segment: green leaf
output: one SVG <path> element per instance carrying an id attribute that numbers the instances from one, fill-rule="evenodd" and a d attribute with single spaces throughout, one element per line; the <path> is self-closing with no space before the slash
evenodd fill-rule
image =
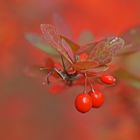
<path id="1" fill-rule="evenodd" d="M 127 83 L 134 87 L 140 89 L 140 79 L 137 77 L 136 77 L 127 71 L 123 69 L 119 70 L 116 72 L 116 74 L 119 78 L 121 80 L 122 79 L 126 81 L 127 82 L 129 82 Z"/>
<path id="2" fill-rule="evenodd" d="M 25 36 L 25 37 L 34 47 L 38 48 L 43 51 L 50 55 L 57 57 L 59 56 L 58 52 L 53 48 L 50 46 L 44 41 L 43 40 L 39 35 L 32 33 L 27 33 Z"/>

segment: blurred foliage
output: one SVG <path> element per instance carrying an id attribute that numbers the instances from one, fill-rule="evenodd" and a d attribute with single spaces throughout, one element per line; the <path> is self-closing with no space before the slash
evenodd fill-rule
<path id="1" fill-rule="evenodd" d="M 73 40 L 77 40 L 81 31 L 86 30 L 93 32 L 95 40 L 111 34 L 119 35 L 124 33 L 135 26 L 140 24 L 140 1 L 138 0 L 131 1 L 109 0 L 105 1 L 101 0 L 89 0 L 85 1 L 77 0 L 66 1 L 62 0 L 27 0 L 11 0 L 9 1 L 0 1 L 0 50 L 0 82 L 1 88 L 0 93 L 0 140 L 42 140 L 46 139 L 51 140 L 69 140 L 73 139 L 80 140 L 140 140 L 140 99 L 139 80 L 140 76 L 139 71 L 139 53 L 131 54 L 119 57 L 113 61 L 117 67 L 115 71 L 118 82 L 116 86 L 102 89 L 106 97 L 106 101 L 104 105 L 101 109 L 91 111 L 87 114 L 79 114 L 75 109 L 73 103 L 75 95 L 76 95 L 82 92 L 81 87 L 78 86 L 64 90 L 61 89 L 64 86 L 55 84 L 54 89 L 60 89 L 60 90 L 62 94 L 53 93 L 52 95 L 48 90 L 52 87 L 46 86 L 42 86 L 42 77 L 38 78 L 33 78 L 25 75 L 24 68 L 33 64 L 43 64 L 47 55 L 33 48 L 25 38 L 24 34 L 31 32 L 40 32 L 39 27 L 41 23 L 53 23 L 52 17 L 54 13 L 61 13 L 64 18 L 68 23 L 73 34 Z M 127 32 L 128 38 L 132 39 L 131 43 L 139 42 L 139 33 L 137 36 L 138 39 L 133 42 L 133 39 Z M 85 43 L 87 40 L 90 41 L 89 37 L 84 40 L 82 36 L 80 43 Z M 136 52 L 139 50 L 139 45 L 137 45 Z M 136 32 L 132 30 L 132 34 Z"/>

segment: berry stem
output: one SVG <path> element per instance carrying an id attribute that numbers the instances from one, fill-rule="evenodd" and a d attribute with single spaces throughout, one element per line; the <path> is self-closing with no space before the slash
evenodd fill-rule
<path id="1" fill-rule="evenodd" d="M 89 82 L 92 92 L 96 92 L 95 91 L 92 84 L 90 79 L 87 77 L 87 73 L 86 72 L 84 73 L 85 79 L 85 84 L 84 89 L 84 93 L 87 93 L 87 85 Z"/>
<path id="2" fill-rule="evenodd" d="M 85 82 L 84 89 L 84 93 L 87 93 L 86 88 L 87 90 L 87 75 L 85 71 L 84 75 L 85 77 Z"/>
<path id="3" fill-rule="evenodd" d="M 92 84 L 90 80 L 89 81 L 92 92 L 96 92 L 95 91 Z"/>
<path id="4" fill-rule="evenodd" d="M 87 79 L 89 84 L 90 84 L 91 90 L 92 92 L 96 92 L 95 91 L 92 84 L 90 79 L 89 78 Z"/>

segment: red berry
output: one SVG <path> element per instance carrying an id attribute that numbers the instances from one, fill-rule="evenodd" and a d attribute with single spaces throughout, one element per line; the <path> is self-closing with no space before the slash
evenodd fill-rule
<path id="1" fill-rule="evenodd" d="M 80 61 L 86 61 L 88 58 L 89 57 L 87 53 L 82 53 L 78 56 L 80 57 Z"/>
<path id="2" fill-rule="evenodd" d="M 91 96 L 92 100 L 92 107 L 97 108 L 101 106 L 102 106 L 102 105 L 104 102 L 104 94 L 98 91 L 92 92 L 94 91 L 90 91 L 89 94 Z"/>
<path id="3" fill-rule="evenodd" d="M 112 77 L 114 76 L 108 75 L 102 75 L 100 78 L 102 82 L 104 82 L 106 84 L 114 84 L 116 82 L 116 78 Z"/>
<path id="4" fill-rule="evenodd" d="M 89 94 L 81 93 L 83 94 L 78 95 L 75 100 L 75 106 L 78 111 L 84 113 L 88 112 L 90 110 L 92 106 L 92 99 L 90 95 Z"/>

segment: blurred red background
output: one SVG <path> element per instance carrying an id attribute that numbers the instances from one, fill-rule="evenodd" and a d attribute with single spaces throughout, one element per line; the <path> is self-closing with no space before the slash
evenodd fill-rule
<path id="1" fill-rule="evenodd" d="M 46 55 L 32 46 L 25 38 L 25 34 L 29 32 L 36 32 L 40 33 L 39 27 L 41 23 L 52 23 L 52 17 L 54 13 L 60 13 L 72 30 L 74 39 L 77 40 L 80 34 L 80 32 L 86 29 L 91 31 L 97 39 L 112 34 L 118 35 L 122 32 L 129 28 L 140 24 L 140 0 L 135 0 L 131 1 L 125 0 L 85 0 L 87 1 L 75 0 L 68 1 L 62 0 L 17 0 L 4 0 L 0 2 L 0 59 L 0 83 L 1 87 L 0 92 L 1 97 L 0 100 L 0 139 L 5 140 L 59 140 L 68 139 L 66 140 L 74 139 L 79 140 L 83 139 L 90 140 L 140 140 L 140 133 L 139 121 L 140 113 L 136 110 L 140 107 L 139 103 L 135 106 L 133 103 L 137 101 L 139 96 L 131 93 L 139 93 L 138 89 L 128 88 L 126 83 L 124 82 L 123 87 L 115 88 L 107 90 L 106 101 L 107 102 L 104 107 L 98 110 L 94 110 L 84 115 L 77 112 L 76 111 L 73 104 L 74 96 L 77 94 L 73 88 L 63 92 L 68 92 L 68 93 L 56 95 L 49 94 L 47 88 L 43 87 L 38 80 L 35 80 L 24 75 L 23 70 L 25 67 L 34 63 L 42 63 Z M 128 92 L 128 96 L 119 95 L 127 92 Z"/>

